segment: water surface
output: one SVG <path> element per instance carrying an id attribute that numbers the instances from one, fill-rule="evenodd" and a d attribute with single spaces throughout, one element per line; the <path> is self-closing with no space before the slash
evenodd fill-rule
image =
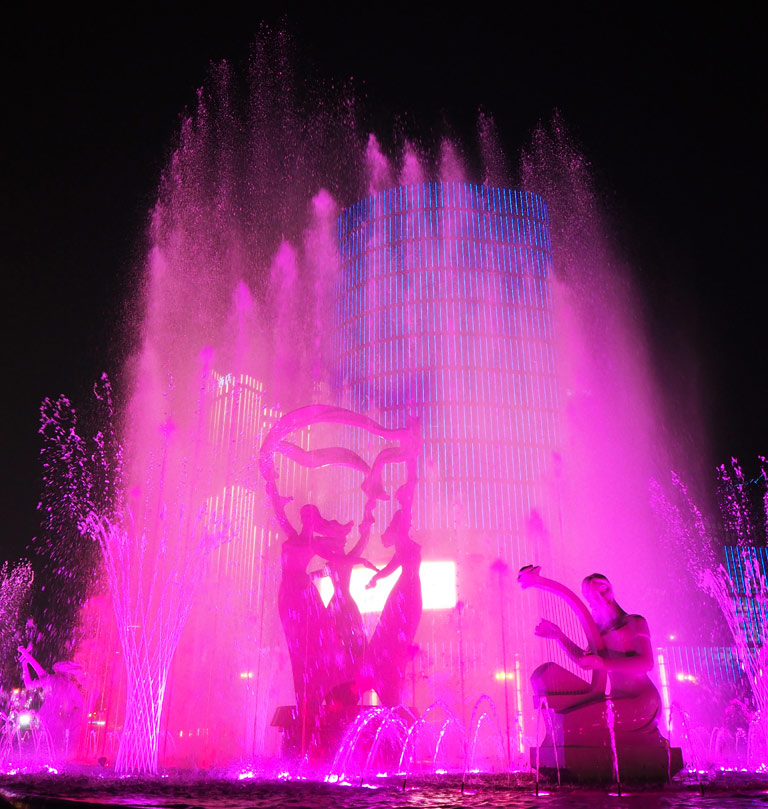
<path id="1" fill-rule="evenodd" d="M 158 807 L 164 809 L 283 809 L 305 807 L 316 809 L 379 809 L 465 807 L 525 809 L 529 807 L 550 807 L 554 809 L 613 807 L 620 809 L 728 809 L 768 805 L 768 776 L 743 773 L 725 773 L 698 778 L 689 776 L 663 788 L 626 787 L 626 794 L 618 795 L 615 788 L 577 787 L 542 784 L 537 796 L 533 776 L 525 773 L 494 777 L 479 776 L 462 787 L 460 778 L 449 777 L 439 781 L 403 785 L 401 780 L 375 778 L 352 785 L 327 784 L 311 781 L 266 781 L 251 779 L 237 781 L 211 778 L 177 779 L 102 778 L 90 776 L 39 776 L 21 775 L 0 777 L 0 804 L 33 809 L 52 809 L 69 803 L 80 809 L 84 806 Z"/>

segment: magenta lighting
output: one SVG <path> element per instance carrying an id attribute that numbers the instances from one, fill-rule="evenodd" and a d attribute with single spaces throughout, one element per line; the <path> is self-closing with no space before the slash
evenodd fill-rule
<path id="1" fill-rule="evenodd" d="M 335 293 L 333 352 L 335 360 L 333 384 L 341 404 L 359 412 L 373 414 L 388 427 L 403 425 L 408 415 L 420 417 L 425 442 L 414 509 L 414 530 L 424 535 L 425 555 L 458 561 L 458 598 L 468 603 L 467 626 L 480 619 L 478 610 L 498 585 L 489 566 L 501 557 L 513 571 L 533 558 L 550 561 L 551 528 L 559 523 L 551 512 L 559 446 L 558 394 L 554 350 L 550 236 L 546 204 L 537 194 L 460 182 L 429 182 L 398 187 L 368 197 L 343 211 L 337 221 L 340 268 Z M 484 632 L 467 634 L 464 662 L 451 657 L 452 671 L 470 662 L 481 688 L 493 688 L 495 670 L 503 669 L 501 654 L 500 616 L 484 614 Z M 508 643 L 522 631 L 528 641 L 528 621 L 507 621 Z M 528 609 L 514 601 L 510 587 L 504 599 L 506 609 Z M 483 653 L 483 672 L 478 671 L 472 656 Z"/>

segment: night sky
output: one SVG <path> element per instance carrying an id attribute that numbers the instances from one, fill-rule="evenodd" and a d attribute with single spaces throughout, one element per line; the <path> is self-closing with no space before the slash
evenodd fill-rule
<path id="1" fill-rule="evenodd" d="M 404 115 L 426 129 L 444 128 L 471 138 L 479 106 L 493 114 L 512 163 L 535 125 L 558 108 L 588 156 L 615 229 L 618 247 L 633 267 L 642 291 L 662 381 L 682 392 L 680 407 L 699 402 L 708 444 L 702 453 L 711 467 L 735 454 L 754 472 L 756 455 L 768 452 L 764 418 L 768 375 L 765 342 L 764 262 L 757 238 L 765 185 L 765 29 L 741 10 L 691 17 L 641 4 L 632 12 L 603 4 L 565 13 L 548 3 L 539 14 L 509 3 L 510 21 L 469 3 L 476 16 L 453 16 L 446 6 L 405 3 L 343 6 L 285 4 L 271 12 L 254 2 L 252 12 L 178 10 L 175 14 L 111 8 L 86 14 L 73 7 L 6 20 L 3 36 L 2 256 L 4 345 L 1 498 L 3 558 L 16 558 L 37 530 L 36 504 L 39 492 L 38 408 L 43 397 L 66 393 L 77 403 L 87 400 L 92 382 L 103 370 L 117 377 L 123 355 L 125 304 L 139 276 L 148 213 L 184 107 L 192 104 L 211 60 L 242 61 L 262 19 L 279 28 L 283 12 L 303 58 L 321 76 L 354 82 L 372 127 L 386 135 L 395 117 Z"/>

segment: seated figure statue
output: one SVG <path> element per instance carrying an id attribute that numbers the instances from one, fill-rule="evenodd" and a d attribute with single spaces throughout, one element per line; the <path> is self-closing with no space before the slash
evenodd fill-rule
<path id="1" fill-rule="evenodd" d="M 608 673 L 611 685 L 610 696 L 614 709 L 614 728 L 633 731 L 655 729 L 661 710 L 661 701 L 657 690 L 648 676 L 653 667 L 653 655 L 647 622 L 642 616 L 628 614 L 617 604 L 610 581 L 600 574 L 593 574 L 583 579 L 582 590 L 604 643 L 604 648 L 599 651 L 583 650 L 568 638 L 558 626 L 547 620 L 541 620 L 535 630 L 537 636 L 557 640 L 569 656 L 585 670 L 602 670 Z M 573 704 L 564 708 L 559 712 L 570 715 L 577 720 L 568 723 L 572 733 L 588 732 L 593 726 L 605 727 L 604 717 L 606 696 L 602 695 L 597 699 L 592 698 L 583 703 L 575 699 Z M 559 688 L 558 671 L 550 666 L 537 677 L 540 693 L 547 693 L 550 688 Z"/>
<path id="2" fill-rule="evenodd" d="M 648 624 L 641 615 L 629 614 L 617 603 L 611 583 L 604 575 L 595 573 L 582 581 L 582 594 L 589 608 L 587 614 L 576 595 L 556 583 L 541 578 L 537 566 L 520 571 L 519 580 L 522 586 L 560 592 L 567 600 L 579 602 L 570 605 L 584 613 L 582 623 L 591 648 L 581 648 L 555 623 L 542 618 L 534 630 L 538 637 L 555 640 L 570 659 L 591 676 L 591 684 L 554 662 L 545 663 L 536 669 L 531 678 L 535 699 L 556 714 L 548 740 L 550 746 L 561 748 L 561 766 L 583 771 L 586 780 L 601 780 L 612 775 L 613 766 L 606 772 L 594 750 L 610 748 L 610 730 L 612 726 L 621 772 L 622 758 L 626 777 L 650 780 L 659 780 L 680 769 L 683 764 L 678 749 L 672 749 L 659 733 L 658 724 L 662 711 L 659 693 L 649 677 L 654 661 Z"/>

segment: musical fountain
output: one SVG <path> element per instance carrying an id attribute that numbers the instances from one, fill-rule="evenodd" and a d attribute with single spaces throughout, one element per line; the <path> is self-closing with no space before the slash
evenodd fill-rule
<path id="1" fill-rule="evenodd" d="M 285 37 L 263 32 L 255 42 L 245 77 L 220 63 L 183 123 L 153 211 L 136 333 L 140 345 L 128 364 L 117 424 L 120 447 L 94 435 L 97 452 L 81 456 L 115 496 L 68 498 L 69 515 L 102 552 L 102 586 L 82 608 L 77 661 L 89 675 L 79 739 L 55 763 L 141 777 L 173 772 L 178 783 L 200 772 L 241 782 L 282 777 L 364 785 L 386 775 L 402 786 L 442 773 L 460 780 L 462 792 L 481 769 L 530 788 L 545 732 L 528 678 L 539 663 L 558 654 L 532 631 L 544 607 L 524 595 L 509 573 L 533 562 L 571 586 L 598 568 L 662 638 L 682 615 L 645 591 L 669 572 L 655 545 L 656 528 L 647 501 L 647 481 L 671 463 L 649 357 L 633 316 L 630 278 L 612 253 L 586 166 L 558 120 L 538 128 L 521 162 L 521 190 L 512 190 L 489 159 L 474 182 L 459 145 L 445 138 L 432 150 L 406 140 L 388 153 L 359 126 L 349 99 L 294 77 Z M 492 120 L 480 116 L 481 154 L 497 150 Z M 622 756 L 613 733 L 610 772 L 597 780 L 617 780 Z M 665 746 L 666 760 L 657 781 L 679 769 Z M 582 630 L 574 630 L 581 649 L 591 648 Z"/>

